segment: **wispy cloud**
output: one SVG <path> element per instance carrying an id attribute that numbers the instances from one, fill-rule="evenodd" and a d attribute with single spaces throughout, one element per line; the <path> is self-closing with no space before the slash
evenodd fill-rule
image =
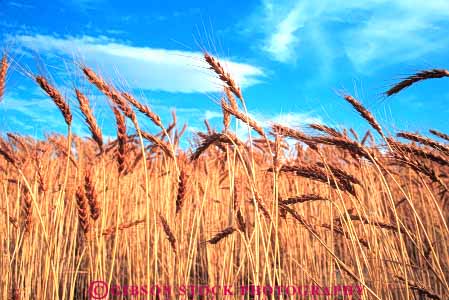
<path id="1" fill-rule="evenodd" d="M 249 113 L 250 117 L 256 121 L 261 126 L 266 130 L 270 130 L 271 126 L 274 124 L 278 124 L 289 127 L 294 128 L 300 128 L 312 123 L 318 123 L 322 124 L 323 122 L 321 118 L 310 113 L 306 112 L 302 112 L 268 113 L 263 113 L 257 112 L 255 113 Z M 236 132 L 238 137 L 244 140 L 248 138 L 248 131 L 247 126 L 243 121 L 238 121 L 238 126 Z"/>
<path id="2" fill-rule="evenodd" d="M 218 118 L 220 118 L 224 115 L 221 112 L 215 111 L 206 110 L 204 114 L 204 119 L 208 120 Z"/>
<path id="3" fill-rule="evenodd" d="M 33 5 L 25 1 L 9 1 L 6 3 L 10 6 L 20 9 L 26 9 L 33 8 Z"/>
<path id="4" fill-rule="evenodd" d="M 19 45 L 25 50 L 31 50 L 43 55 L 55 56 L 60 55 L 76 57 L 83 62 L 110 76 L 118 72 L 121 80 L 125 80 L 130 87 L 145 90 L 158 90 L 170 92 L 180 92 L 187 93 L 198 92 L 202 93 L 220 91 L 222 85 L 203 60 L 201 52 L 195 52 L 132 46 L 106 37 L 92 37 L 88 36 L 78 37 L 60 37 L 36 34 L 37 35 L 21 35 L 11 36 L 7 38 Z M 241 86 L 246 87 L 259 83 L 264 74 L 263 70 L 256 66 L 228 60 L 221 60 L 224 66 Z"/>
<path id="5" fill-rule="evenodd" d="M 57 112 L 57 108 L 47 99 L 44 97 L 27 99 L 26 101 L 13 97 L 6 96 L 2 104 L 1 109 L 8 111 L 15 111 L 25 115 L 31 120 L 35 122 L 46 122 L 54 120 L 54 112 Z M 40 109 L 32 109 L 37 107 Z M 53 114 L 49 114 L 50 111 Z M 64 122 L 61 120 L 61 124 Z"/>
<path id="6" fill-rule="evenodd" d="M 449 40 L 443 27 L 449 25 L 449 4 L 445 1 L 399 1 L 381 5 L 373 5 L 370 16 L 358 26 L 348 30 L 346 36 L 352 36 L 351 40 L 346 41 L 344 48 L 349 58 L 359 70 L 375 65 L 382 65 L 387 62 L 394 63 L 414 60 L 447 48 Z"/>
<path id="7" fill-rule="evenodd" d="M 295 58 L 295 49 L 300 40 L 296 33 L 298 29 L 304 26 L 304 17 L 301 10 L 301 5 L 299 5 L 294 7 L 286 16 L 285 18 L 275 25 L 275 32 L 269 36 L 265 42 L 264 50 L 272 55 L 273 58 L 281 62 L 286 62 Z M 266 3 L 270 11 L 273 9 L 272 4 L 270 3 Z"/>
<path id="8" fill-rule="evenodd" d="M 68 0 L 64 1 L 64 4 L 68 4 L 72 6 L 78 7 L 80 10 L 85 11 L 94 9 L 98 8 L 96 7 L 103 4 L 107 1 L 103 0 Z"/>
<path id="9" fill-rule="evenodd" d="M 333 46 L 331 50 L 322 51 L 318 48 L 315 55 L 326 55 L 331 57 L 346 56 L 358 70 L 411 60 L 446 49 L 449 43 L 445 28 L 449 25 L 449 2 L 441 0 L 420 1 L 416 0 L 400 0 L 396 1 L 378 0 L 359 1 L 355 0 L 346 1 L 336 4 L 331 2 L 315 1 L 285 1 L 263 0 L 257 17 L 252 19 L 256 31 L 262 31 L 264 38 L 260 45 L 261 49 L 268 53 L 274 60 L 285 63 L 290 63 L 298 59 L 302 49 L 312 46 L 316 48 Z M 318 40 L 323 41 L 322 46 L 313 42 Z"/>
<path id="10" fill-rule="evenodd" d="M 29 134 L 36 132 L 43 133 L 43 131 L 48 132 L 63 132 L 65 129 L 64 119 L 60 116 L 57 107 L 49 99 L 44 96 L 40 97 L 29 97 L 25 102 L 23 99 L 7 95 L 0 105 L 0 115 L 5 112 L 2 127 L 4 131 L 15 131 L 18 127 L 22 132 L 26 132 Z M 73 129 L 77 133 L 81 133 L 77 128 Z"/>
<path id="11" fill-rule="evenodd" d="M 278 124 L 289 127 L 296 128 L 309 124 L 314 123 L 323 123 L 320 117 L 312 115 L 311 113 L 291 112 L 286 113 L 270 114 L 254 114 L 254 118 L 265 128 L 269 127 L 273 124 Z"/>
<path id="12" fill-rule="evenodd" d="M 266 130 L 269 131 L 273 124 L 278 124 L 293 128 L 300 128 L 313 123 L 318 123 L 323 124 L 323 120 L 318 116 L 311 112 L 292 112 L 278 113 L 274 112 L 270 113 L 255 112 L 251 113 L 248 113 L 249 117 L 255 121 Z M 214 121 L 223 117 L 222 113 L 218 111 L 214 111 L 206 110 L 202 116 L 201 111 L 197 110 L 193 114 L 196 118 L 197 123 L 201 124 L 204 119 Z M 248 126 L 244 122 L 237 119 L 237 127 L 235 128 L 232 126 L 236 131 L 237 136 L 242 139 L 246 139 L 248 136 Z M 204 130 L 199 126 L 189 126 L 190 131 L 194 132 Z M 216 122 L 212 122 L 211 125 L 219 130 L 221 123 Z"/>

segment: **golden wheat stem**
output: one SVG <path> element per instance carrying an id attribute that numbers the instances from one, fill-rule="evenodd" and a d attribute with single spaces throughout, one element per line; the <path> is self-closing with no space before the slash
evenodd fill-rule
<path id="1" fill-rule="evenodd" d="M 6 78 L 9 65 L 8 60 L 6 54 L 4 54 L 0 63 L 0 101 L 1 103 L 4 94 L 6 82 Z"/>

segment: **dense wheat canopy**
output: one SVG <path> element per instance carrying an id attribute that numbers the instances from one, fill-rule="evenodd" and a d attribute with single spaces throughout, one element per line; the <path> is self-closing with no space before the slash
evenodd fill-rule
<path id="1" fill-rule="evenodd" d="M 200 286 L 219 287 L 215 298 L 251 299 L 261 295 L 267 298 L 290 299 L 294 290 L 300 294 L 300 287 L 311 286 L 319 295 L 352 296 L 356 299 L 449 299 L 449 260 L 448 241 L 449 202 L 448 187 L 449 156 L 447 134 L 430 129 L 435 138 L 402 131 L 395 136 L 387 135 L 382 126 L 361 102 L 349 95 L 344 95 L 343 104 L 352 106 L 378 134 L 375 139 L 369 130 L 360 140 L 355 130 L 347 129 L 353 134 L 318 123 L 310 124 L 311 131 L 307 133 L 279 124 L 266 128 L 247 113 L 243 90 L 215 57 L 205 52 L 204 60 L 224 84 L 220 103 L 223 114 L 223 129 L 208 127 L 207 132 L 197 132 L 191 148 L 179 146 L 186 128 L 178 126 L 175 115 L 171 124 L 164 124 L 156 110 L 141 102 L 138 97 L 106 82 L 91 67 L 83 66 L 80 72 L 91 86 L 105 94 L 117 127 L 115 139 L 107 141 L 93 114 L 88 97 L 78 88 L 74 89 L 82 115 L 76 115 L 59 91 L 42 76 L 34 77 L 37 83 L 60 110 L 69 130 L 66 136 L 54 134 L 41 140 L 5 132 L 0 139 L 0 231 L 2 235 L 0 263 L 0 299 L 91 299 L 98 291 L 91 286 L 94 281 L 104 281 L 118 300 L 127 297 L 139 299 L 155 297 L 153 286 L 158 285 L 173 288 L 168 298 L 177 299 L 186 286 L 193 286 L 189 298 L 206 299 L 205 292 L 194 288 Z M 388 91 L 389 96 L 419 80 L 444 77 L 448 71 L 430 70 L 411 76 Z M 93 138 L 82 138 L 72 133 L 71 127 L 84 121 Z M 236 131 L 234 120 L 248 127 L 250 138 L 244 139 Z M 4 90 L 4 67 L 0 73 L 0 92 Z M 138 290 L 121 289 L 118 294 L 117 287 L 139 286 Z M 336 289 L 343 285 L 352 286 L 351 291 Z M 9 65 L 5 55 L 3 66 Z"/>

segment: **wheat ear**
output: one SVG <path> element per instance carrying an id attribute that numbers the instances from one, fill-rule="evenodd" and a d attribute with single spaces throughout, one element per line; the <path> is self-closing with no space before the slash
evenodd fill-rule
<path id="1" fill-rule="evenodd" d="M 69 105 L 67 103 L 57 89 L 50 85 L 46 79 L 42 76 L 36 76 L 35 79 L 38 84 L 48 95 L 54 102 L 60 110 L 68 126 L 70 126 L 72 121 L 72 116 Z"/>
<path id="2" fill-rule="evenodd" d="M 176 244 L 176 239 L 167 221 L 162 215 L 163 214 L 159 214 L 159 218 L 161 222 L 163 229 L 170 244 L 174 253 L 176 254 L 177 253 Z"/>
<path id="3" fill-rule="evenodd" d="M 209 64 L 210 68 L 217 74 L 222 81 L 226 83 L 229 89 L 242 101 L 243 101 L 243 97 L 241 91 L 241 90 L 228 72 L 226 72 L 218 60 L 206 52 L 205 54 L 204 52 L 204 57 L 205 61 Z"/>
<path id="4" fill-rule="evenodd" d="M 85 196 L 83 189 L 80 187 L 77 188 L 76 195 L 78 217 L 79 223 L 85 235 L 87 235 L 90 229 L 89 220 L 88 206 L 88 202 Z"/>
<path id="5" fill-rule="evenodd" d="M 223 239 L 228 236 L 232 234 L 236 229 L 233 227 L 228 227 L 219 232 L 217 234 L 207 241 L 208 243 L 212 244 L 216 244 Z"/>
<path id="6" fill-rule="evenodd" d="M 176 213 L 180 212 L 186 197 L 187 187 L 187 175 L 183 168 L 182 170 L 181 168 L 180 174 L 178 180 L 178 185 L 176 203 Z"/>
<path id="7" fill-rule="evenodd" d="M 440 138 L 446 140 L 444 141 L 449 141 L 449 135 L 439 131 L 432 129 L 430 129 L 429 132 L 434 135 Z"/>
<path id="8" fill-rule="evenodd" d="M 382 129 L 380 125 L 371 113 L 357 100 L 353 97 L 349 95 L 344 95 L 344 99 L 352 105 L 356 111 L 358 111 L 363 118 L 367 120 L 370 125 L 383 137 L 384 137 L 384 135 Z"/>
<path id="9" fill-rule="evenodd" d="M 421 71 L 417 73 L 406 78 L 400 82 L 396 84 L 386 92 L 384 93 L 388 96 L 395 94 L 417 82 L 429 79 L 448 77 L 449 77 L 449 71 L 444 69 L 430 69 L 432 70 L 427 70 Z"/>
<path id="10" fill-rule="evenodd" d="M 125 171 L 126 147 L 127 138 L 126 131 L 126 124 L 125 119 L 124 117 L 116 107 L 113 107 L 113 111 L 116 119 L 117 132 L 118 150 L 117 154 L 118 170 L 119 174 L 121 174 Z"/>
<path id="11" fill-rule="evenodd" d="M 151 119 L 153 123 L 162 129 L 164 129 L 162 122 L 159 116 L 153 112 L 151 110 L 147 105 L 142 104 L 134 98 L 131 94 L 127 93 L 122 93 L 122 96 L 137 109 L 142 113 L 146 115 L 149 119 Z"/>
<path id="12" fill-rule="evenodd" d="M 89 103 L 89 99 L 82 93 L 77 89 L 75 89 L 76 95 L 77 98 L 80 105 L 80 109 L 84 116 L 92 135 L 93 140 L 96 142 L 101 151 L 103 146 L 103 142 L 102 133 L 100 127 L 99 127 L 91 109 Z"/>
<path id="13" fill-rule="evenodd" d="M 116 105 L 120 108 L 120 109 L 125 115 L 127 117 L 132 120 L 134 124 L 137 124 L 137 120 L 134 112 L 119 92 L 114 88 L 106 83 L 103 78 L 98 75 L 91 69 L 87 67 L 83 67 L 82 69 L 89 81 L 93 84 L 104 94 Z"/>
<path id="14" fill-rule="evenodd" d="M 100 214 L 100 207 L 93 179 L 92 171 L 88 168 L 86 171 L 84 184 L 85 192 L 88 202 L 90 210 L 90 215 L 93 220 L 97 220 Z"/>
<path id="15" fill-rule="evenodd" d="M 4 94 L 6 82 L 6 78 L 7 72 L 9 66 L 6 54 L 2 57 L 2 59 L 0 63 L 0 103 L 2 99 L 2 98 Z"/>

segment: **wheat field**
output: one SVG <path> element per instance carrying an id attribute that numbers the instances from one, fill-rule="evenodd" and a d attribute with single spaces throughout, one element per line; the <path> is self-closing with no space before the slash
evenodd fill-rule
<path id="1" fill-rule="evenodd" d="M 207 131 L 197 133 L 192 148 L 180 147 L 186 128 L 178 126 L 175 115 L 172 122 L 164 124 L 158 114 L 132 94 L 122 91 L 98 75 L 98 71 L 84 65 L 79 66 L 87 83 L 106 96 L 116 123 L 116 138 L 106 141 L 94 116 L 88 96 L 80 88 L 72 91 L 84 119 L 74 118 L 68 101 L 46 77 L 37 75 L 30 76 L 59 109 L 67 125 L 67 135 L 53 134 L 39 140 L 3 131 L 0 140 L 1 216 L 0 299 L 449 299 L 448 203 L 449 135 L 435 130 L 425 133 L 399 132 L 388 135 L 372 114 L 353 96 L 345 94 L 341 97 L 372 129 L 360 138 L 354 130 L 338 130 L 322 124 L 310 124 L 309 133 L 275 123 L 268 129 L 249 116 L 242 90 L 213 55 L 205 53 L 203 58 L 223 83 L 221 106 L 223 117 L 223 128 L 213 128 L 206 122 Z M 419 81 L 449 76 L 449 71 L 435 69 L 420 72 L 404 79 L 385 93 L 390 96 L 406 88 L 419 89 Z M 11 63 L 5 54 L 0 67 L 0 100 L 7 91 L 4 83 Z M 90 129 L 91 138 L 82 138 L 72 133 L 73 122 L 82 122 Z M 247 141 L 237 136 L 235 125 L 248 127 Z M 152 125 L 152 132 L 143 131 L 141 124 Z"/>

